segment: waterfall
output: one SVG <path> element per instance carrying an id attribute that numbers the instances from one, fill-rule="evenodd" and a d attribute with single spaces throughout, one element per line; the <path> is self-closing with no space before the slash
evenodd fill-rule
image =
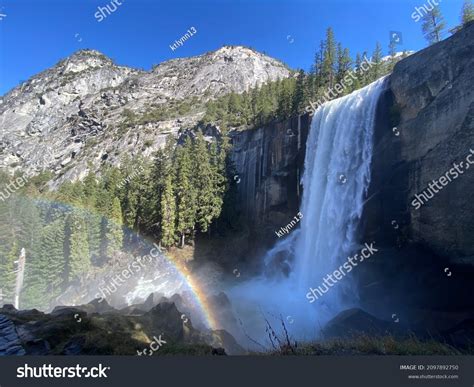
<path id="1" fill-rule="evenodd" d="M 305 169 L 302 180 L 303 196 L 300 208 L 303 215 L 300 232 L 295 242 L 294 281 L 302 290 L 317 286 L 322 283 L 323 278 L 343 264 L 349 255 L 359 248 L 359 243 L 356 239 L 356 233 L 370 181 L 370 169 L 372 156 L 374 123 L 376 106 L 385 82 L 385 77 L 364 88 L 344 97 L 327 103 L 317 110 L 313 118 L 306 146 Z M 355 301 L 357 293 L 349 277 L 342 280 L 324 296 L 326 304 L 338 305 L 346 301 L 350 303 Z"/>
<path id="2" fill-rule="evenodd" d="M 358 249 L 360 243 L 373 241 L 358 241 L 356 234 L 370 182 L 370 174 L 376 106 L 385 84 L 385 77 L 344 97 L 326 103 L 315 112 L 306 145 L 305 165 L 302 179 L 303 195 L 300 210 L 303 216 L 299 229 L 294 230 L 284 239 L 278 242 L 266 255 L 264 261 L 266 266 L 265 275 L 232 288 L 228 292 L 246 331 L 258 337 L 265 336 L 265 324 L 261 323 L 263 313 L 273 326 L 279 326 L 281 318 L 286 323 L 294 336 L 301 340 L 314 338 L 318 333 L 320 327 L 337 313 L 357 304 L 357 290 L 350 275 L 345 276 L 313 303 L 309 302 L 308 291 L 323 284 L 323 279 L 344 263 L 350 255 Z"/>

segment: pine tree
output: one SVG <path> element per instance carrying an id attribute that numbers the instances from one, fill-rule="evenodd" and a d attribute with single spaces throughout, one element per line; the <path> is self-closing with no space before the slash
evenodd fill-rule
<path id="1" fill-rule="evenodd" d="M 195 226 L 196 218 L 197 192 L 193 184 L 193 175 L 192 152 L 193 150 L 192 143 L 189 137 L 185 141 L 184 146 L 178 147 L 176 151 L 176 190 L 177 230 L 180 240 L 180 246 L 184 247 L 186 235 L 192 234 Z"/>
<path id="2" fill-rule="evenodd" d="M 472 0 L 465 0 L 463 4 L 462 10 L 461 21 L 463 26 L 466 26 L 470 21 L 474 20 L 474 7 L 472 3 Z"/>
<path id="3" fill-rule="evenodd" d="M 102 231 L 102 215 L 93 210 L 85 215 L 86 228 L 89 248 L 89 252 L 91 260 L 94 264 L 98 264 L 100 261 L 101 250 L 100 249 L 101 245 Z"/>
<path id="4" fill-rule="evenodd" d="M 370 70 L 366 71 L 361 67 L 360 69 L 359 76 L 360 84 L 362 88 L 372 82 Z M 367 53 L 365 50 L 362 55 L 362 59 L 363 61 L 367 59 Z"/>
<path id="5" fill-rule="evenodd" d="M 390 72 L 392 71 L 395 65 L 396 61 L 396 48 L 397 44 L 394 39 L 391 39 L 389 45 L 389 52 L 390 58 L 387 65 L 387 71 Z"/>
<path id="6" fill-rule="evenodd" d="M 213 189 L 212 194 L 212 210 L 211 214 L 212 220 L 218 218 L 221 213 L 223 202 L 223 198 L 226 188 L 226 174 L 225 157 L 226 157 L 224 149 L 222 145 L 219 150 L 216 142 L 214 142 L 210 145 L 209 154 L 212 173 L 212 185 Z"/>
<path id="7" fill-rule="evenodd" d="M 89 271 L 91 263 L 89 253 L 89 247 L 87 237 L 86 223 L 84 219 L 83 210 L 73 209 L 69 216 L 68 223 L 68 253 L 67 277 L 68 281 L 72 281 L 79 276 Z"/>
<path id="8" fill-rule="evenodd" d="M 362 70 L 361 67 L 362 63 L 362 59 L 360 53 L 357 53 L 356 56 L 354 67 L 354 71 L 356 75 L 356 79 L 355 79 L 353 84 L 351 90 L 352 91 L 356 90 L 362 87 L 362 73 L 361 75 Z"/>
<path id="9" fill-rule="evenodd" d="M 65 263 L 64 252 L 64 219 L 59 218 L 51 223 L 44 226 L 41 231 L 40 248 L 40 254 L 34 259 L 27 259 L 25 281 L 25 288 L 22 297 L 22 303 L 23 307 L 47 308 L 54 299 L 61 294 L 64 280 Z"/>
<path id="10" fill-rule="evenodd" d="M 300 70 L 298 73 L 297 81 L 296 82 L 295 91 L 293 97 L 291 113 L 295 115 L 302 112 L 307 103 L 309 98 L 307 88 L 306 77 L 304 71 Z"/>
<path id="11" fill-rule="evenodd" d="M 195 177 L 194 184 L 197 189 L 197 222 L 201 231 L 203 232 L 207 232 L 213 217 L 214 189 L 213 184 L 212 169 L 206 142 L 203 137 L 202 133 L 199 132 L 194 143 L 194 149 L 193 153 L 194 157 L 193 163 L 195 167 Z"/>
<path id="12" fill-rule="evenodd" d="M 100 257 L 101 235 L 101 231 L 102 215 L 97 211 L 99 208 L 98 203 L 99 187 L 97 183 L 96 175 L 91 172 L 90 171 L 83 181 L 83 190 L 85 199 L 84 199 L 86 207 L 88 211 L 85 217 L 88 240 L 91 260 L 94 263 L 99 263 Z M 91 170 L 92 166 L 89 166 L 89 170 Z"/>
<path id="13" fill-rule="evenodd" d="M 313 77 L 311 85 L 311 90 L 310 92 L 312 100 L 315 100 L 319 94 L 321 89 L 323 88 L 327 82 L 323 79 L 323 63 L 325 52 L 325 43 L 321 40 L 319 51 L 315 54 L 315 58 L 313 68 L 313 74 L 312 72 Z"/>
<path id="14" fill-rule="evenodd" d="M 173 173 L 172 168 L 172 159 L 174 151 L 175 141 L 174 137 L 169 136 L 163 149 L 158 150 L 155 155 L 154 161 L 150 171 L 151 182 L 148 189 L 147 195 L 147 206 L 149 209 L 149 213 L 147 216 L 147 226 L 158 238 L 162 233 L 163 226 L 162 209 L 162 198 L 164 194 L 167 177 Z"/>
<path id="15" fill-rule="evenodd" d="M 18 258 L 19 253 L 19 249 L 16 241 L 13 241 L 11 246 L 3 245 L 0 254 L 0 288 L 1 300 L 0 305 L 7 303 L 13 303 L 15 286 L 15 262 Z"/>
<path id="16" fill-rule="evenodd" d="M 337 57 L 337 66 L 336 81 L 341 84 L 345 84 L 344 79 L 349 73 L 351 71 L 352 61 L 348 48 L 343 49 L 341 44 L 338 44 Z M 346 89 L 344 93 L 346 95 Z M 347 83 L 353 83 L 352 82 Z"/>
<path id="17" fill-rule="evenodd" d="M 379 42 L 376 42 L 376 47 L 373 53 L 372 57 L 372 61 L 374 64 L 370 70 L 369 69 L 370 81 L 372 82 L 380 78 L 383 72 L 382 65 L 383 67 L 382 58 L 382 50 L 381 46 Z"/>
<path id="18" fill-rule="evenodd" d="M 161 199 L 161 242 L 164 247 L 170 247 L 175 243 L 176 227 L 175 220 L 176 222 L 176 206 L 173 185 L 173 178 L 172 174 L 168 174 L 165 178 L 163 191 Z"/>
<path id="19" fill-rule="evenodd" d="M 337 52 L 336 43 L 334 35 L 332 28 L 328 28 L 326 32 L 326 39 L 324 45 L 324 51 L 322 63 L 321 68 L 321 74 L 322 78 L 326 81 L 326 88 L 333 88 L 336 81 L 336 70 Z"/>
<path id="20" fill-rule="evenodd" d="M 392 59 L 394 58 L 396 54 L 396 50 L 397 44 L 394 39 L 391 39 L 389 45 L 389 54 Z"/>
<path id="21" fill-rule="evenodd" d="M 430 45 L 441 41 L 442 34 L 446 24 L 440 10 L 439 6 L 433 6 L 433 9 L 423 16 L 422 30 L 425 37 Z"/>
<path id="22" fill-rule="evenodd" d="M 107 216 L 106 234 L 107 244 L 106 253 L 108 257 L 113 257 L 115 253 L 122 249 L 123 240 L 122 221 L 122 213 L 120 201 L 118 197 L 114 197 L 110 206 Z"/>
<path id="23" fill-rule="evenodd" d="M 292 111 L 293 103 L 293 97 L 295 90 L 295 83 L 294 79 L 284 79 L 281 83 L 280 89 L 278 94 L 277 115 L 280 120 L 283 120 L 291 116 Z"/>

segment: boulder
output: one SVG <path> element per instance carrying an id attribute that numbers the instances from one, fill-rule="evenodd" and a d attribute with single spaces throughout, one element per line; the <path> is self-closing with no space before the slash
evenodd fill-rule
<path id="1" fill-rule="evenodd" d="M 10 355 L 10 356 L 14 355 L 18 356 L 27 354 L 23 347 L 20 339 L 16 331 L 15 326 L 11 320 L 6 316 L 0 313 L 0 356 Z"/>
<path id="2" fill-rule="evenodd" d="M 401 336 L 404 329 L 399 326 L 399 323 L 396 319 L 394 322 L 390 322 L 379 319 L 372 315 L 358 308 L 352 308 L 339 313 L 339 314 L 327 323 L 322 331 L 324 339 L 333 338 L 349 338 L 363 335 L 374 336 L 379 336 L 392 335 Z"/>

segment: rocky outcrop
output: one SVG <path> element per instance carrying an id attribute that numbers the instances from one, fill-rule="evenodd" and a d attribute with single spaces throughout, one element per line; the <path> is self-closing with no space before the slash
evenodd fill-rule
<path id="1" fill-rule="evenodd" d="M 57 307 L 50 315 L 34 310 L 18 311 L 11 306 L 6 305 L 0 308 L 0 355 L 132 355 L 143 354 L 147 355 L 176 354 L 243 354 L 243 350 L 229 333 L 223 330 L 211 330 L 201 331 L 195 328 L 189 318 L 183 319 L 182 314 L 173 303 L 162 300 L 148 310 L 150 303 L 150 298 L 147 305 L 136 305 L 124 310 L 118 310 L 95 300 L 88 304 L 71 307 Z M 156 344 L 150 345 L 157 338 L 164 341 L 158 351 Z"/>
<path id="2" fill-rule="evenodd" d="M 15 326 L 11 320 L 6 316 L 0 313 L 0 356 L 13 355 L 24 355 L 25 351 L 21 345 L 21 342 L 16 331 Z"/>

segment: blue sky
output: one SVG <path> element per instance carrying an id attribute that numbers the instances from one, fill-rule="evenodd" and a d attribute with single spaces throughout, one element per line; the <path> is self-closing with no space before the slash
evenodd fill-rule
<path id="1" fill-rule="evenodd" d="M 314 57 L 314 53 L 328 26 L 334 27 L 337 40 L 349 47 L 352 55 L 359 51 L 372 50 L 378 40 L 387 52 L 390 31 L 402 32 L 403 43 L 398 50 L 418 50 L 426 46 L 421 31 L 421 22 L 416 23 L 411 16 L 415 8 L 426 4 L 428 0 L 196 0 L 118 0 L 123 3 L 116 11 L 100 22 L 93 16 L 99 7 L 107 5 L 112 0 L 0 0 L 0 13 L 5 15 L 0 22 L 0 95 L 4 94 L 20 82 L 49 67 L 80 49 L 89 48 L 97 49 L 113 59 L 118 64 L 147 69 L 153 65 L 172 58 L 197 55 L 220 47 L 225 44 L 249 46 L 283 61 L 293 68 L 309 69 Z M 449 28 L 458 24 L 462 0 L 442 0 L 440 5 Z M 198 32 L 173 52 L 169 46 L 186 33 L 191 26 Z"/>

